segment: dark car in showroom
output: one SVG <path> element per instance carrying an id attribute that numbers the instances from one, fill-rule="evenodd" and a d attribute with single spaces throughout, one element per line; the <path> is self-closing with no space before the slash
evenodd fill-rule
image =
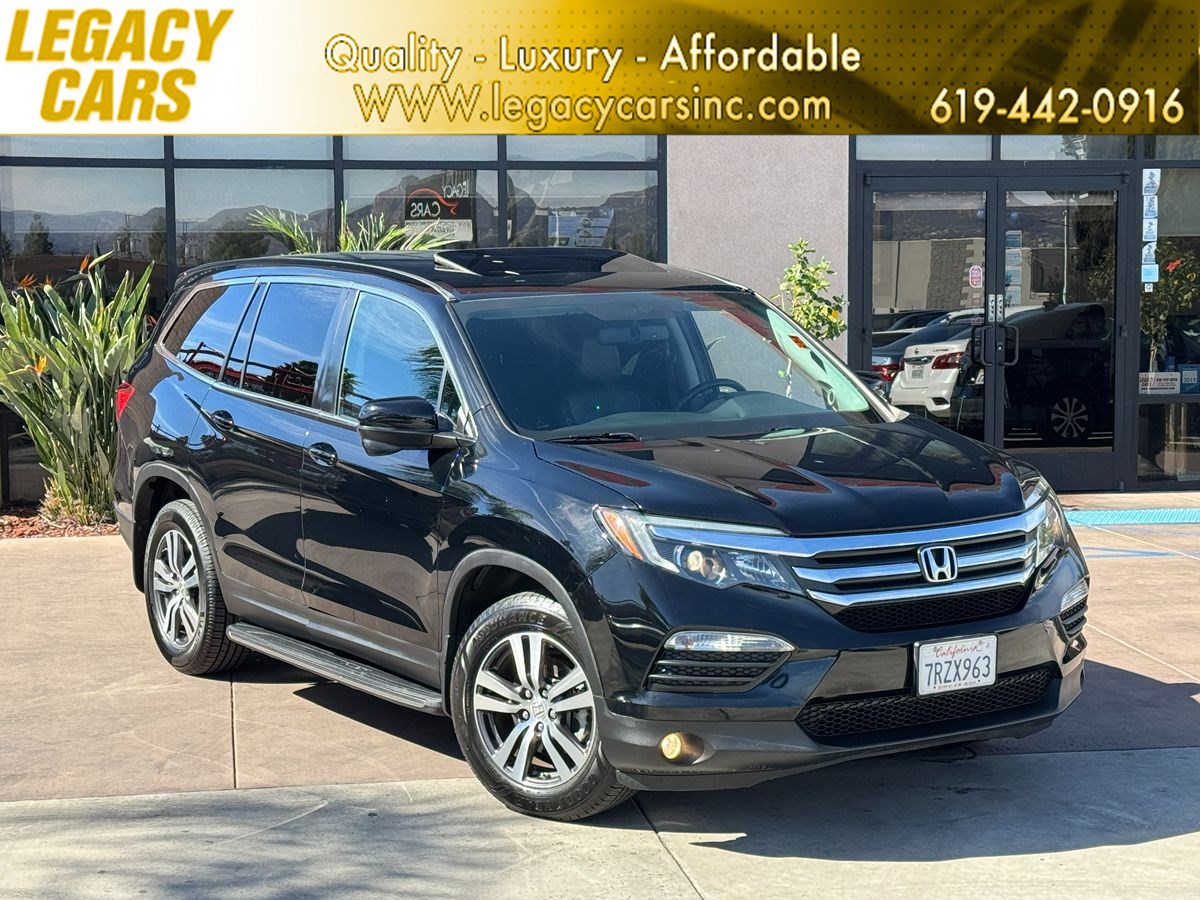
<path id="1" fill-rule="evenodd" d="M 539 816 L 576 820 L 612 807 L 637 791 L 741 786 L 849 759 L 1044 729 L 1082 690 L 1088 571 L 1053 490 L 1028 464 L 889 406 L 775 306 L 724 280 L 610 250 L 533 248 L 404 254 L 330 254 L 216 263 L 185 272 L 147 350 L 118 390 L 116 509 L 159 650 L 177 670 L 198 676 L 234 669 L 256 651 L 409 708 L 450 716 L 465 757 L 486 788 L 510 807 Z"/>

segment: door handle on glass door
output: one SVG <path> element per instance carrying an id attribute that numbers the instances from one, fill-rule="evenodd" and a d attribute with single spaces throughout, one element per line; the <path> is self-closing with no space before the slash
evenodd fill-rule
<path id="1" fill-rule="evenodd" d="M 330 467 L 336 465 L 338 458 L 337 452 L 332 445 L 322 442 L 311 445 L 307 449 L 307 453 L 310 459 L 315 463 L 322 466 Z"/>

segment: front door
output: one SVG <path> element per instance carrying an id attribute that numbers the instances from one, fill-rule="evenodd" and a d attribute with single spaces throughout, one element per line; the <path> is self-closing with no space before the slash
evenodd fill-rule
<path id="1" fill-rule="evenodd" d="M 1116 366 L 1125 292 L 1117 272 L 1117 209 L 1126 187 L 1118 177 L 1015 177 L 950 179 L 874 178 L 869 186 L 871 318 L 867 340 L 872 368 L 889 381 L 892 404 L 1030 460 L 1060 489 L 1107 489 L 1117 486 L 1117 465 L 1114 438 Z"/>
<path id="2" fill-rule="evenodd" d="M 311 612 L 310 627 L 329 634 L 348 633 L 381 646 L 389 663 L 415 679 L 433 683 L 441 644 L 436 563 L 444 489 L 458 453 L 440 449 L 403 449 L 373 457 L 366 452 L 355 428 L 359 409 L 367 402 L 386 398 L 420 396 L 444 411 L 457 412 L 442 352 L 428 324 L 414 308 L 395 298 L 363 292 L 337 333 L 335 359 L 341 358 L 328 383 L 331 415 L 311 425 L 301 471 L 305 568 L 304 593 Z"/>

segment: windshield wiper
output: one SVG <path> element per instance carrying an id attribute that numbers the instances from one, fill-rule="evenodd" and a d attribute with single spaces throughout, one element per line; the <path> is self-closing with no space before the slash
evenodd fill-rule
<path id="1" fill-rule="evenodd" d="M 640 442 L 640 436 L 630 432 L 615 432 L 605 432 L 574 434 L 550 439 L 550 442 L 574 444 L 595 444 Z"/>

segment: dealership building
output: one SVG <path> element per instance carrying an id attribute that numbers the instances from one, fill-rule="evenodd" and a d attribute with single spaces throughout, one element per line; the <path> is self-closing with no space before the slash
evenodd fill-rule
<path id="1" fill-rule="evenodd" d="M 23 279 L 66 279 L 86 254 L 114 250 L 116 271 L 153 269 L 154 303 L 160 306 L 178 273 L 198 263 L 280 252 L 282 247 L 249 220 L 255 209 L 284 210 L 329 244 L 343 203 L 351 225 L 368 214 L 431 230 L 468 246 L 549 245 L 612 248 L 720 275 L 771 296 L 791 259 L 786 245 L 804 237 L 834 264 L 834 293 L 846 295 L 848 330 L 836 347 L 854 369 L 880 374 L 894 403 L 1035 462 L 1061 490 L 1121 490 L 1200 486 L 1200 137 L 966 136 L 756 136 L 0 137 L 0 277 L 7 288 Z M 39 497 L 41 478 L 28 437 L 15 415 L 0 412 L 0 493 L 5 501 Z"/>

